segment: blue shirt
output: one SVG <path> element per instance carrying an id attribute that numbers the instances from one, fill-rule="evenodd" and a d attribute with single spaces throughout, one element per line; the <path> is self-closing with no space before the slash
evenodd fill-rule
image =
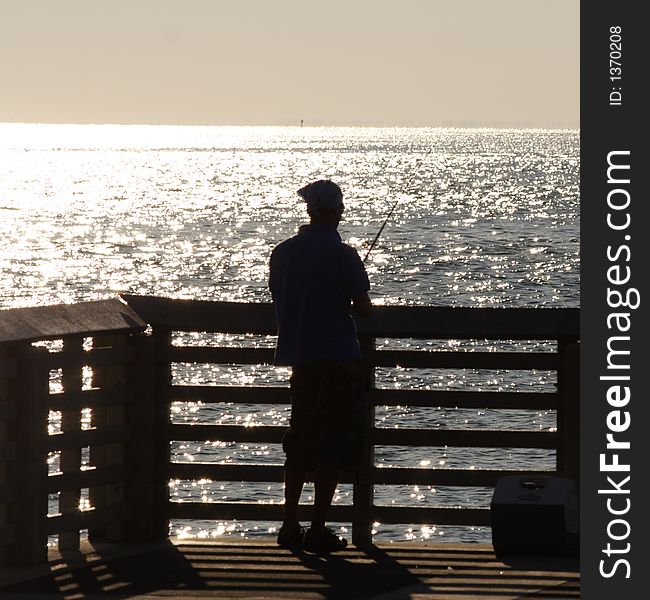
<path id="1" fill-rule="evenodd" d="M 274 302 L 278 332 L 275 360 L 276 365 L 302 365 L 325 360 L 347 360 L 361 357 L 355 324 L 349 312 L 352 299 L 364 295 L 371 287 L 363 264 L 356 250 L 343 242 L 335 227 L 321 224 L 301 226 L 297 234 L 276 246 L 271 255 L 269 285 Z"/>

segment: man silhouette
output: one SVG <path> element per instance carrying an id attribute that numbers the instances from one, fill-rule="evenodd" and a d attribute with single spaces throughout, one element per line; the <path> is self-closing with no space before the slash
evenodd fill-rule
<path id="1" fill-rule="evenodd" d="M 361 316 L 369 316 L 373 308 L 369 296 L 369 280 L 363 264 L 355 249 L 343 243 L 337 231 L 344 209 L 342 192 L 338 185 L 328 180 L 318 180 L 300 189 L 297 194 L 306 202 L 310 223 L 300 227 L 297 234 L 276 246 L 271 255 L 269 285 L 273 299 L 278 329 L 275 364 L 292 366 L 290 383 L 292 408 L 290 426 L 282 441 L 286 456 L 284 520 L 277 539 L 281 546 L 292 547 L 303 543 L 306 550 L 317 552 L 330 552 L 346 548 L 347 541 L 335 535 L 325 524 L 342 468 L 355 466 L 366 444 L 366 381 L 355 323 L 350 313 L 351 306 Z M 298 504 L 308 471 L 314 471 L 315 496 L 311 526 L 305 533 L 298 519 Z"/>

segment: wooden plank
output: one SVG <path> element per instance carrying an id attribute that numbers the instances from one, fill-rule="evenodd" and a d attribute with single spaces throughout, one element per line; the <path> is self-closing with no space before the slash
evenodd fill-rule
<path id="1" fill-rule="evenodd" d="M 559 374 L 558 389 L 562 398 L 561 409 L 558 413 L 558 429 L 562 438 L 561 448 L 557 457 L 557 467 L 564 477 L 574 480 L 579 488 L 580 480 L 580 344 L 576 342 L 562 344 L 560 349 L 563 360 L 563 367 Z"/>
<path id="2" fill-rule="evenodd" d="M 169 502 L 169 518 L 184 519 L 221 520 L 258 520 L 283 521 L 283 504 L 268 504 L 241 502 Z M 335 521 L 352 522 L 352 506 L 333 505 L 328 513 L 328 521 Z M 312 505 L 300 505 L 298 511 L 300 520 L 307 520 L 311 519 Z"/>
<path id="3" fill-rule="evenodd" d="M 99 431 L 113 427 L 123 427 L 128 426 L 132 430 L 131 424 L 127 424 L 125 417 L 125 404 L 113 404 L 95 408 L 92 414 L 92 423 Z M 110 485 L 96 486 L 89 489 L 90 503 L 97 508 L 109 505 L 119 504 L 125 500 L 125 480 L 113 480 Z M 115 464 L 122 464 L 125 460 L 124 443 L 115 443 L 103 445 L 93 445 L 90 449 L 90 463 L 100 468 Z M 116 364 L 112 361 L 104 366 L 93 368 L 93 385 L 100 388 L 110 388 L 126 384 L 126 370 L 124 364 Z M 128 346 L 129 336 L 123 334 L 119 335 L 103 336 L 99 339 L 93 337 L 93 351 L 100 344 L 104 346 L 101 350 L 110 350 L 122 355 L 128 355 L 132 361 L 134 353 L 132 348 Z M 96 529 L 89 530 L 89 540 L 94 541 L 120 542 L 125 540 L 125 524 L 121 522 L 114 522 Z"/>
<path id="4" fill-rule="evenodd" d="M 131 438 L 132 434 L 131 430 L 129 426 L 115 426 L 102 429 L 90 429 L 71 432 L 54 434 L 47 436 L 44 442 L 44 449 L 49 452 L 61 450 L 70 450 L 87 447 L 95 445 L 102 445 L 125 442 Z"/>
<path id="5" fill-rule="evenodd" d="M 0 378 L 12 378 L 16 377 L 18 368 L 17 361 L 13 358 L 2 357 L 0 360 Z M 1 317 L 1 311 L 0 314 Z"/>
<path id="6" fill-rule="evenodd" d="M 15 403 L 5 399 L 2 389 L 3 385 L 7 382 L 0 381 L 0 421 L 11 421 L 15 419 L 17 415 L 17 411 Z M 6 437 L 0 428 L 0 439 L 4 439 Z M 0 455 L 0 461 L 4 459 Z"/>
<path id="7" fill-rule="evenodd" d="M 531 308 L 471 308 L 428 306 L 377 306 L 371 318 L 359 320 L 358 325 L 360 335 L 371 335 L 375 337 L 395 337 L 427 339 L 494 339 L 498 340 L 521 339 L 558 339 L 562 338 L 575 339 L 579 338 L 579 309 Z"/>
<path id="8" fill-rule="evenodd" d="M 245 403 L 274 405 L 279 404 L 290 404 L 289 387 L 220 386 L 204 386 L 172 386 L 170 392 L 172 401 L 215 403 L 231 403 L 240 404 Z"/>
<path id="9" fill-rule="evenodd" d="M 18 534 L 12 540 L 0 538 L 0 560 L 12 564 L 37 564 L 47 559 L 47 535 L 44 528 L 44 520 L 47 513 L 47 495 L 44 488 L 48 470 L 45 453 L 41 442 L 47 431 L 48 414 L 46 402 L 49 388 L 49 375 L 44 363 L 46 349 L 36 348 L 27 342 L 14 346 L 13 351 L 18 364 L 17 378 L 9 380 L 8 397 L 15 406 L 16 417 L 12 423 L 3 424 L 6 436 L 3 450 L 10 451 L 2 456 L 6 462 L 2 465 L 4 480 L 12 490 L 10 501 L 5 507 L 5 522 L 13 526 Z"/>
<path id="10" fill-rule="evenodd" d="M 80 471 L 81 463 L 81 447 L 77 445 L 69 446 L 64 445 L 61 449 L 60 458 L 60 470 L 65 474 L 77 475 Z M 75 393 L 82 390 L 83 380 L 82 362 L 76 361 L 66 365 L 62 373 L 62 390 Z M 81 411 L 78 407 L 62 412 L 60 422 L 63 433 L 57 437 L 70 440 L 81 431 Z M 75 488 L 59 493 L 59 509 L 63 514 L 79 509 L 80 499 L 80 488 Z M 60 534 L 58 544 L 60 550 L 78 550 L 80 541 L 79 531 L 67 531 Z M 83 354 L 83 339 L 78 337 L 64 338 L 62 354 L 70 356 Z"/>
<path id="11" fill-rule="evenodd" d="M 171 401 L 170 396 L 172 377 L 170 361 L 165 358 L 171 344 L 171 331 L 164 327 L 155 327 L 153 331 L 151 352 L 154 363 L 153 390 L 153 395 L 148 398 L 148 403 L 152 411 L 148 418 L 152 418 L 151 430 L 146 433 L 152 445 L 153 449 L 152 479 L 150 485 L 151 500 L 150 527 L 150 535 L 152 539 L 166 539 L 169 534 L 169 518 L 168 514 L 169 496 L 169 481 L 168 472 L 170 460 L 169 426 L 171 419 Z"/>
<path id="12" fill-rule="evenodd" d="M 214 481 L 260 482 L 282 482 L 284 478 L 284 467 L 280 465 L 252 465 L 208 463 L 171 463 L 169 467 L 169 479 L 185 479 L 189 480 L 208 479 Z"/>
<path id="13" fill-rule="evenodd" d="M 368 393 L 369 400 L 376 406 L 409 406 L 490 409 L 520 409 L 532 410 L 555 409 L 559 408 L 559 395 L 555 392 L 527 392 L 451 391 L 399 389 L 371 389 Z M 171 386 L 171 401 L 215 403 L 242 403 L 275 405 L 282 404 L 290 404 L 289 387 L 219 386 L 199 385 L 201 386 Z"/>
<path id="14" fill-rule="evenodd" d="M 80 553 L 73 555 L 51 551 L 50 564 L 30 569 L 6 570 L 0 581 L 2 599 L 93 598 L 199 598 L 242 598 L 298 600 L 347 599 L 351 598 L 441 600 L 533 600 L 571 600 L 581 598 L 579 556 L 502 556 L 486 543 L 456 543 L 445 541 L 446 536 L 433 535 L 425 541 L 380 542 L 370 547 L 351 547 L 329 558 L 281 549 L 270 534 L 247 539 L 233 534 L 210 539 L 173 538 L 159 543 L 96 547 L 84 542 Z"/>
<path id="15" fill-rule="evenodd" d="M 9 309 L 0 310 L 0 342 L 27 342 L 54 339 L 73 336 L 92 336 L 107 332 L 120 333 L 142 331 L 146 328 L 146 323 L 124 302 L 119 299 L 110 299 L 72 304 Z"/>
<path id="16" fill-rule="evenodd" d="M 555 471 L 518 471 L 467 469 L 435 469 L 413 468 L 375 468 L 373 470 L 373 482 L 377 485 L 420 485 L 493 487 L 500 477 L 511 475 L 526 477 L 532 477 L 556 475 Z"/>
<path id="17" fill-rule="evenodd" d="M 378 337 L 410 337 L 424 339 L 577 339 L 579 335 L 579 309 L 531 308 L 460 308 L 429 306 L 376 306 L 372 318 L 360 320 L 358 324 L 360 334 Z M 274 335 L 276 330 L 273 306 L 269 303 L 242 303 L 171 299 L 147 296 L 123 295 L 124 300 L 147 322 L 154 326 L 163 326 L 172 330 L 232 333 L 255 333 L 265 335 Z"/>
<path id="18" fill-rule="evenodd" d="M 168 475 L 170 479 L 181 479 L 192 480 L 207 479 L 213 481 L 226 481 L 245 482 L 249 481 L 262 482 L 284 482 L 284 465 L 238 464 L 204 463 L 195 462 L 187 463 L 178 463 L 172 462 L 169 468 Z M 358 481 L 358 472 L 353 470 L 343 470 L 340 476 L 339 483 L 354 483 Z M 314 473 L 309 470 L 306 481 L 313 481 Z"/>
<path id="19" fill-rule="evenodd" d="M 491 430 L 392 429 L 373 428 L 370 435 L 372 443 L 376 445 L 417 446 L 489 447 L 498 448 L 537 448 L 552 449 L 557 448 L 559 437 L 557 432 L 531 431 Z M 248 443 L 280 443 L 287 428 L 276 426 L 263 426 L 189 425 L 173 424 L 168 427 L 169 440 L 182 441 L 230 441 Z"/>
<path id="20" fill-rule="evenodd" d="M 439 369 L 463 369 L 556 370 L 559 365 L 559 357 L 556 353 L 492 352 L 395 351 L 380 351 L 365 356 L 372 365 L 379 367 L 393 367 Z M 225 364 L 272 364 L 275 350 L 266 348 L 227 348 L 205 347 L 173 347 L 169 350 L 168 359 L 173 362 Z"/>
<path id="21" fill-rule="evenodd" d="M 169 350 L 168 359 L 172 362 L 227 364 L 272 364 L 274 357 L 274 349 L 270 348 L 247 348 L 213 347 L 190 347 L 172 346 Z"/>
<path id="22" fill-rule="evenodd" d="M 6 556 L 6 548 L 13 546 L 17 543 L 16 529 L 15 525 L 11 524 L 0 524 L 0 539 L 3 542 L 2 547 L 3 552 L 5 555 L 0 562 L 0 566 L 1 565 L 9 564 L 10 558 Z"/>
<path id="23" fill-rule="evenodd" d="M 415 523 L 443 525 L 479 525 L 488 526 L 490 522 L 490 509 L 464 508 L 381 506 L 380 506 L 371 507 L 371 518 L 381 523 Z M 170 517 L 177 519 L 222 520 L 250 520 L 281 521 L 283 517 L 283 504 L 261 504 L 242 502 L 170 502 Z M 349 505 L 338 505 L 334 504 L 328 513 L 328 521 L 333 522 L 352 522 L 353 514 L 353 507 Z M 310 518 L 311 506 L 299 505 L 299 518 L 306 521 Z"/>
<path id="24" fill-rule="evenodd" d="M 87 351 L 80 349 L 72 351 L 64 351 L 49 354 L 46 360 L 49 369 L 64 368 L 74 368 L 77 366 L 100 367 L 104 367 L 116 365 L 125 365 L 133 360 L 133 351 L 129 348 L 98 348 Z"/>
<path id="25" fill-rule="evenodd" d="M 255 333 L 263 335 L 276 335 L 276 330 L 273 306 L 268 303 L 261 304 L 253 303 L 221 302 L 198 300 L 172 299 L 148 296 L 122 295 L 122 297 L 144 320 L 155 328 L 162 327 L 171 330 L 228 333 Z"/>
<path id="26" fill-rule="evenodd" d="M 114 483 L 119 483 L 125 479 L 130 472 L 130 466 L 126 464 L 114 464 L 101 467 L 81 470 L 77 472 L 52 474 L 47 477 L 46 487 L 47 493 L 55 493 L 61 491 L 75 490 L 97 486 L 101 486 Z"/>
<path id="27" fill-rule="evenodd" d="M 524 477 L 535 477 L 557 475 L 555 471 L 458 469 L 392 468 L 372 467 L 370 477 L 373 485 L 420 485 L 493 487 L 499 478 L 509 475 Z M 169 475 L 171 479 L 197 480 L 204 479 L 219 482 L 223 481 L 246 482 L 282 482 L 284 469 L 282 465 L 199 463 L 170 463 Z M 358 479 L 355 471 L 344 471 L 340 479 L 340 483 L 353 483 Z"/>
<path id="28" fill-rule="evenodd" d="M 257 442 L 280 443 L 287 427 L 275 426 L 254 426 L 250 427 L 240 426 L 205 425 L 190 425 L 172 424 L 167 427 L 168 440 L 185 441 L 205 441 L 210 440 L 246 442 L 257 443 Z"/>
<path id="29" fill-rule="evenodd" d="M 528 448 L 553 449 L 558 447 L 559 437 L 558 432 L 495 430 L 445 430 L 423 429 L 392 429 L 374 428 L 371 432 L 371 441 L 376 445 L 413 446 L 435 446 L 503 448 Z"/>
<path id="30" fill-rule="evenodd" d="M 470 508 L 451 508 L 435 507 L 373 506 L 372 515 L 374 520 L 384 524 L 392 524 L 407 523 L 431 525 L 461 525 L 470 526 L 474 525 L 489 526 L 491 522 L 490 509 Z"/>
<path id="31" fill-rule="evenodd" d="M 15 503 L 16 498 L 14 473 L 18 471 L 12 463 L 12 459 L 3 455 L 6 443 L 12 436 L 14 425 L 13 421 L 18 415 L 18 409 L 16 399 L 12 396 L 15 389 L 12 385 L 12 380 L 17 373 L 17 361 L 11 355 L 15 349 L 8 344 L 0 345 L 0 565 L 6 565 L 9 561 L 10 547 L 14 542 L 13 532 L 8 530 L 11 505 Z M 8 364 L 12 366 L 11 378 L 7 377 L 9 373 Z"/>
<path id="32" fill-rule="evenodd" d="M 367 439 L 357 467 L 357 476 L 353 482 L 353 495 L 352 540 L 355 545 L 369 545 L 372 541 L 372 522 L 371 511 L 374 500 L 374 486 L 372 480 L 372 473 L 375 461 L 374 454 L 374 446 Z M 376 387 L 376 372 L 367 359 L 375 354 L 376 342 L 374 338 L 366 336 L 360 339 L 360 348 L 365 364 L 365 375 L 369 391 Z M 369 402 L 364 417 L 366 430 L 369 431 L 375 423 L 375 406 Z"/>
<path id="33" fill-rule="evenodd" d="M 10 462 L 16 459 L 16 441 L 0 441 L 0 463 L 5 462 Z"/>
<path id="34" fill-rule="evenodd" d="M 5 481 L 4 480 L 0 486 L 0 505 L 5 505 L 5 509 L 7 504 L 14 502 L 17 496 L 16 491 L 16 486 L 12 483 L 10 484 Z"/>
<path id="35" fill-rule="evenodd" d="M 122 521 L 128 517 L 131 511 L 130 503 L 124 502 L 119 504 L 106 506 L 100 509 L 92 509 L 85 511 L 76 510 L 69 513 L 47 517 L 46 526 L 47 535 L 75 534 L 84 529 L 88 529 L 97 528 L 103 525 Z"/>
<path id="36" fill-rule="evenodd" d="M 169 404 L 160 402 L 156 394 L 156 375 L 154 359 L 154 336 L 141 334 L 131 336 L 130 342 L 135 354 L 135 358 L 128 371 L 128 380 L 133 389 L 136 401 L 128 405 L 128 420 L 133 428 L 133 435 L 126 447 L 128 463 L 131 469 L 131 475 L 126 482 L 126 496 L 132 503 L 133 509 L 126 528 L 126 535 L 129 540 L 140 541 L 155 539 L 154 523 L 155 485 L 158 446 L 155 437 L 158 410 L 169 410 Z M 163 459 L 169 462 L 169 443 L 161 444 L 164 454 Z M 169 489 L 168 482 L 163 497 L 166 502 Z M 164 373 L 169 372 L 166 364 L 163 368 Z"/>
<path id="37" fill-rule="evenodd" d="M 69 410 L 73 408 L 92 408 L 127 404 L 133 401 L 132 393 L 134 389 L 128 384 L 118 384 L 111 387 L 81 390 L 51 394 L 48 397 L 48 405 L 50 410 Z"/>
<path id="38" fill-rule="evenodd" d="M 523 352 L 474 352 L 422 351 L 404 351 L 395 350 L 391 351 L 376 351 L 369 357 L 372 364 L 379 367 L 391 367 L 441 369 L 495 369 L 524 370 L 529 369 L 554 370 L 558 368 L 559 360 L 557 353 Z"/>
<path id="39" fill-rule="evenodd" d="M 369 398 L 375 406 L 410 406 L 452 408 L 499 409 L 521 409 L 532 410 L 557 409 L 560 403 L 559 394 L 552 392 L 499 392 L 418 390 L 402 389 L 376 389 L 369 392 Z"/>

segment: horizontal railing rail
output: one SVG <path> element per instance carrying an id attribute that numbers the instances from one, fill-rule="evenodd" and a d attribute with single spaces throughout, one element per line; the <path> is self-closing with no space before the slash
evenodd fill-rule
<path id="1" fill-rule="evenodd" d="M 531 340 L 540 339 L 576 340 L 579 336 L 579 309 L 569 308 L 455 308 L 431 306 L 377 306 L 371 319 L 358 321 L 359 334 L 380 338 L 384 337 L 426 339 Z M 276 335 L 276 329 L 273 305 L 266 303 L 222 302 L 165 298 L 149 296 L 122 295 L 130 308 L 152 327 L 171 331 L 204 332 L 235 334 Z"/>

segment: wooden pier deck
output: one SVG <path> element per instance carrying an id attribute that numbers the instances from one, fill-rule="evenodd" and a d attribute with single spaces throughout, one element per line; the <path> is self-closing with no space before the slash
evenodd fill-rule
<path id="1" fill-rule="evenodd" d="M 82 543 L 80 551 L 49 551 L 49 563 L 34 567 L 0 567 L 0 597 L 4 600 L 54 599 L 79 600 L 94 598 L 248 598 L 331 599 L 335 600 L 364 599 L 460 600 L 571 599 L 579 598 L 579 569 L 577 556 L 553 557 L 497 557 L 490 545 L 441 543 L 435 544 L 400 543 L 375 545 L 363 550 L 353 546 L 340 553 L 324 556 L 280 549 L 271 538 L 257 541 L 246 540 L 229 542 L 174 540 L 145 544 L 95 545 Z"/>

